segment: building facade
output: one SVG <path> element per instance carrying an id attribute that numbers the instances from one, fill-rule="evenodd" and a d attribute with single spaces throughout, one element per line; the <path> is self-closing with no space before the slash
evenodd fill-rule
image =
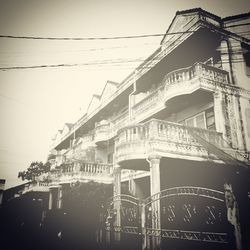
<path id="1" fill-rule="evenodd" d="M 39 185 L 50 190 L 49 209 L 63 207 L 63 190 L 72 183 L 93 181 L 113 185 L 113 197 L 107 201 L 104 214 L 105 224 L 100 233 L 99 241 L 106 244 L 137 249 L 247 249 L 249 245 L 250 226 L 248 216 L 250 187 L 249 180 L 250 124 L 250 13 L 230 17 L 222 18 L 201 9 L 192 9 L 177 12 L 157 50 L 144 61 L 139 67 L 119 84 L 108 80 L 101 95 L 94 95 L 85 114 L 74 124 L 67 124 L 56 134 L 51 147 L 51 162 L 53 166 L 50 173 L 39 177 Z"/>

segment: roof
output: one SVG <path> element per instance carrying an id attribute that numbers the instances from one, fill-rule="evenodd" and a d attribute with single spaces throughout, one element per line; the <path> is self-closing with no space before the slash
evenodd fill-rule
<path id="1" fill-rule="evenodd" d="M 191 9 L 190 9 L 179 11 L 176 12 L 176 15 L 183 14 L 187 14 L 199 12 L 200 14 L 204 14 L 204 15 L 212 17 L 212 18 L 218 20 L 216 21 L 220 21 L 221 19 L 220 17 L 214 14 L 202 9 L 203 8 L 193 8 Z"/>
<path id="2" fill-rule="evenodd" d="M 66 126 L 70 129 L 75 125 L 71 123 L 65 123 Z"/>
<path id="3" fill-rule="evenodd" d="M 192 26 L 193 27 L 198 24 L 199 25 L 208 28 L 224 35 L 232 37 L 237 40 L 248 43 L 250 42 L 248 39 L 237 34 L 229 31 L 223 28 L 223 22 L 230 20 L 235 20 L 241 18 L 245 18 L 250 16 L 250 12 L 242 14 L 229 17 L 222 18 L 218 16 L 204 10 L 200 8 L 193 8 L 195 9 L 190 9 L 181 11 L 177 11 L 176 14 L 168 28 L 164 36 L 161 41 L 161 45 L 163 44 L 165 40 L 167 35 L 175 32 L 189 31 L 191 27 L 189 23 L 192 21 L 190 17 L 193 15 L 198 17 L 197 20 Z M 178 22 L 179 18 L 180 20 L 180 25 L 183 25 L 183 29 L 181 31 L 179 30 L 179 25 L 177 25 L 178 28 L 176 28 L 176 22 L 178 24 Z M 181 15 L 183 17 L 184 21 L 181 19 Z M 189 24 L 189 28 L 187 28 L 187 24 Z M 186 24 L 185 22 L 186 19 Z"/>
<path id="4" fill-rule="evenodd" d="M 227 21 L 230 21 L 238 19 L 242 19 L 250 17 L 250 12 L 246 12 L 248 13 L 244 13 L 236 15 L 226 17 L 221 20 L 225 22 Z"/>

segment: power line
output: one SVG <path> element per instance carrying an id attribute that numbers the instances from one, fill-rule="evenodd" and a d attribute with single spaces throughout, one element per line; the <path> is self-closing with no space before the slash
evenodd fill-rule
<path id="1" fill-rule="evenodd" d="M 195 31 L 185 31 L 181 32 L 164 33 L 154 34 L 137 35 L 129 36 L 123 36 L 103 37 L 50 37 L 30 36 L 25 36 L 5 35 L 0 35 L 0 38 L 20 39 L 37 40 L 59 40 L 59 41 L 63 40 L 68 41 L 76 41 L 95 40 L 108 40 L 127 39 L 135 39 L 139 38 L 156 37 L 160 37 L 166 35 L 172 35 L 188 33 L 192 33 Z"/>
<path id="2" fill-rule="evenodd" d="M 69 41 L 75 41 L 94 40 L 108 40 L 127 39 L 147 38 L 150 37 L 159 37 L 164 36 L 181 34 L 188 33 L 192 33 L 195 31 L 182 31 L 180 32 L 171 32 L 167 33 L 149 34 L 139 35 L 123 36 L 103 37 L 51 37 L 31 36 L 26 36 L 6 35 L 0 35 L 0 38 L 20 39 L 37 40 L 55 40 L 64 41 L 62 40 Z M 250 23 L 245 23 L 243 24 L 237 24 L 225 27 L 223 28 L 227 29 L 226 28 L 242 26 L 249 25 Z"/>
<path id="3" fill-rule="evenodd" d="M 136 63 L 143 62 L 146 60 L 134 59 L 136 60 L 132 60 L 114 61 L 102 61 L 94 63 L 73 63 L 53 64 L 40 65 L 24 66 L 18 66 L 4 67 L 0 67 L 0 71 L 16 70 L 35 69 L 48 68 L 55 68 L 68 67 L 87 66 L 103 66 L 107 65 L 112 66 L 119 66 L 123 65 L 127 63 Z M 238 59 L 240 60 L 222 61 L 222 63 L 226 63 L 233 62 L 233 63 L 244 62 L 244 60 Z M 152 67 L 145 66 L 141 66 L 141 68 L 150 68 Z M 4 96 L 0 95 L 1 96 L 6 98 L 8 97 Z"/>

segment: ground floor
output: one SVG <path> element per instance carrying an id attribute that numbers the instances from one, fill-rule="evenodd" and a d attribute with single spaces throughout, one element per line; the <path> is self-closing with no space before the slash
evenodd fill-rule
<path id="1" fill-rule="evenodd" d="M 182 250 L 186 249 L 221 250 L 249 249 L 250 218 L 248 214 L 250 210 L 249 187 L 249 174 L 245 169 L 230 165 L 206 161 L 200 161 L 155 157 L 145 160 L 125 162 L 117 167 L 114 172 L 114 181 L 111 185 L 93 182 L 82 183 L 78 182 L 64 183 L 48 187 L 48 192 L 29 192 L 9 201 L 1 207 L 1 233 L 3 249 L 113 249 Z M 142 170 L 147 173 L 140 177 L 135 175 L 125 180 L 121 180 L 121 172 L 125 169 Z"/>

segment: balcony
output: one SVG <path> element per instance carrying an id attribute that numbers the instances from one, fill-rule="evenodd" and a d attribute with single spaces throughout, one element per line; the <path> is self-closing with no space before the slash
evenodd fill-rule
<path id="1" fill-rule="evenodd" d="M 95 139 L 94 137 L 95 142 L 97 145 L 110 139 L 110 123 L 107 121 L 105 121 L 105 122 L 96 124 L 95 131 Z"/>
<path id="2" fill-rule="evenodd" d="M 59 170 L 51 172 L 49 175 L 49 179 L 52 186 L 53 185 L 67 182 L 84 181 L 93 181 L 105 183 L 112 183 L 112 179 L 113 165 L 111 164 L 96 163 L 86 162 L 81 162 L 79 161 L 74 163 L 68 164 L 63 164 Z"/>
<path id="3" fill-rule="evenodd" d="M 116 153 L 118 162 L 135 159 L 144 159 L 152 155 L 158 155 L 163 157 L 178 158 L 203 161 L 210 160 L 218 160 L 215 155 L 209 154 L 205 148 L 191 135 L 192 131 L 206 139 L 206 141 L 220 148 L 224 148 L 226 147 L 221 134 L 211 130 L 189 127 L 182 125 L 160 120 L 153 119 L 145 123 L 127 127 L 118 131 L 118 138 L 116 144 Z"/>
<path id="4" fill-rule="evenodd" d="M 168 73 L 163 80 L 161 84 L 157 89 L 150 93 L 143 99 L 137 103 L 132 107 L 132 113 L 134 121 L 139 121 L 158 111 L 165 108 L 165 102 L 170 99 L 176 96 L 185 94 L 189 94 L 201 88 L 205 89 L 209 91 L 214 91 L 216 87 L 224 86 L 229 83 L 228 78 L 228 72 L 202 63 L 197 63 L 192 66 L 187 68 L 181 69 Z"/>
<path id="5" fill-rule="evenodd" d="M 104 143 L 106 141 L 107 141 L 116 136 L 118 130 L 122 127 L 127 125 L 128 123 L 128 109 L 126 109 L 120 114 L 116 115 L 113 117 L 108 121 L 97 123 L 94 131 L 95 135 L 94 140 L 97 145 Z"/>

